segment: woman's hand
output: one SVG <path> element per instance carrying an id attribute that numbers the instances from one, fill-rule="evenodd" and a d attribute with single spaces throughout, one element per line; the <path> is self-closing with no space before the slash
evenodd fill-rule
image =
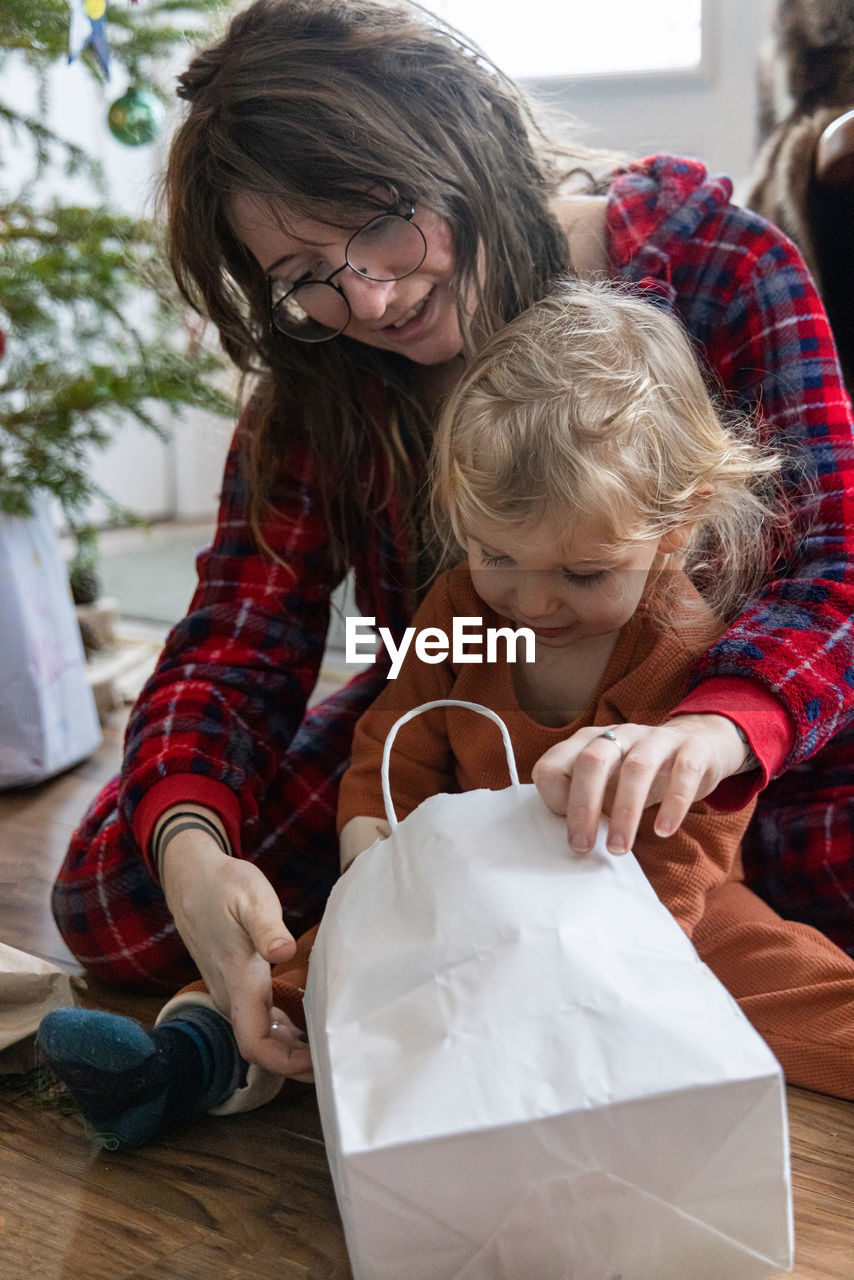
<path id="1" fill-rule="evenodd" d="M 161 879 L 164 893 L 179 933 L 198 968 L 218 1009 L 230 1017 L 241 1056 L 275 1073 L 291 1077 L 305 1076 L 311 1069 L 310 1052 L 300 1033 L 279 1010 L 273 1010 L 270 965 L 286 961 L 295 953 L 295 941 L 282 922 L 282 909 L 272 885 L 254 864 L 226 855 L 209 834 L 192 828 L 174 836 L 162 856 Z"/>
<path id="2" fill-rule="evenodd" d="M 694 802 L 710 794 L 723 779 L 744 770 L 752 758 L 733 721 L 715 714 L 694 714 L 675 717 L 656 727 L 628 723 L 611 726 L 618 743 L 603 737 L 604 727 L 586 727 L 548 750 L 536 763 L 531 776 L 549 810 L 566 818 L 569 845 L 578 853 L 586 853 L 593 847 L 600 818 L 608 815 L 607 847 L 611 853 L 623 854 L 632 848 L 644 808 L 659 804 L 654 829 L 659 836 L 668 836 L 677 830 Z"/>

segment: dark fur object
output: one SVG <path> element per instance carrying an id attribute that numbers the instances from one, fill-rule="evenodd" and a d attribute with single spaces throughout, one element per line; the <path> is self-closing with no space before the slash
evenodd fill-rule
<path id="1" fill-rule="evenodd" d="M 815 180 L 815 152 L 823 131 L 839 116 L 854 106 L 854 0 L 780 0 L 770 41 L 763 53 L 759 70 L 759 150 L 755 161 L 746 203 L 784 231 L 800 247 L 825 301 L 841 354 L 849 388 L 854 384 L 854 303 L 851 290 L 854 275 L 854 191 L 824 189 Z"/>
<path id="2" fill-rule="evenodd" d="M 817 242 L 822 230 L 816 224 L 814 192 L 814 161 L 816 147 L 823 131 L 841 114 L 837 106 L 817 108 L 809 113 L 792 118 L 773 131 L 761 148 L 754 163 L 746 204 L 782 230 L 798 245 L 822 293 L 823 289 L 822 253 Z"/>
<path id="3" fill-rule="evenodd" d="M 837 106 L 843 110 L 854 105 L 854 3 L 850 0 L 781 0 L 778 6 L 771 38 L 763 52 L 759 70 L 759 139 L 760 145 L 779 126 L 808 115 L 819 109 Z"/>

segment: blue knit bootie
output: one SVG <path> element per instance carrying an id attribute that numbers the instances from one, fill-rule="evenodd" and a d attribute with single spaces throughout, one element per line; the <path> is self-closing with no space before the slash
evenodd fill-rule
<path id="1" fill-rule="evenodd" d="M 101 1011 L 73 1007 L 54 1010 L 41 1021 L 36 1040 L 46 1064 L 70 1093 L 96 1141 L 111 1149 L 141 1146 L 165 1130 L 224 1100 L 245 1081 L 246 1065 L 239 1054 L 229 1021 L 215 1011 L 203 1005 L 181 1007 L 180 1016 L 147 1030 L 132 1019 Z"/>

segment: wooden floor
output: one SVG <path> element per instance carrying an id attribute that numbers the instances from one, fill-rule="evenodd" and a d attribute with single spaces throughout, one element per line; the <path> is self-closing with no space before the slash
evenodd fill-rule
<path id="1" fill-rule="evenodd" d="M 350 1272 L 326 1162 L 313 1089 L 295 1084 L 259 1112 L 226 1120 L 201 1118 L 153 1146 L 135 1153 L 109 1153 L 91 1146 L 78 1120 L 0 1083 L 0 1280 L 346 1280 Z M 0 795 L 0 941 L 65 963 L 71 960 L 53 925 L 48 908 L 49 887 L 73 826 L 100 785 L 117 768 L 124 715 L 115 716 L 97 755 L 68 774 L 39 788 Z M 854 1105 L 791 1089 L 789 1095 L 796 1225 L 796 1280 L 846 1280 L 854 1275 Z M 85 1002 L 150 1019 L 159 1002 L 118 998 L 115 992 L 90 986 Z"/>

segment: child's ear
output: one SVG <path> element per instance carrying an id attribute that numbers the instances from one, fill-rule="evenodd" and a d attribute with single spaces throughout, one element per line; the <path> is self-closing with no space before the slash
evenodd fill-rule
<path id="1" fill-rule="evenodd" d="M 688 521 L 663 536 L 658 545 L 658 554 L 667 555 L 673 554 L 683 550 L 689 538 L 695 523 L 694 521 Z"/>
<path id="2" fill-rule="evenodd" d="M 705 486 L 694 494 L 695 504 L 695 515 L 663 536 L 658 546 L 658 552 L 664 555 L 673 554 L 683 550 L 697 522 L 702 519 L 704 510 L 713 495 L 713 489 L 709 486 Z"/>

